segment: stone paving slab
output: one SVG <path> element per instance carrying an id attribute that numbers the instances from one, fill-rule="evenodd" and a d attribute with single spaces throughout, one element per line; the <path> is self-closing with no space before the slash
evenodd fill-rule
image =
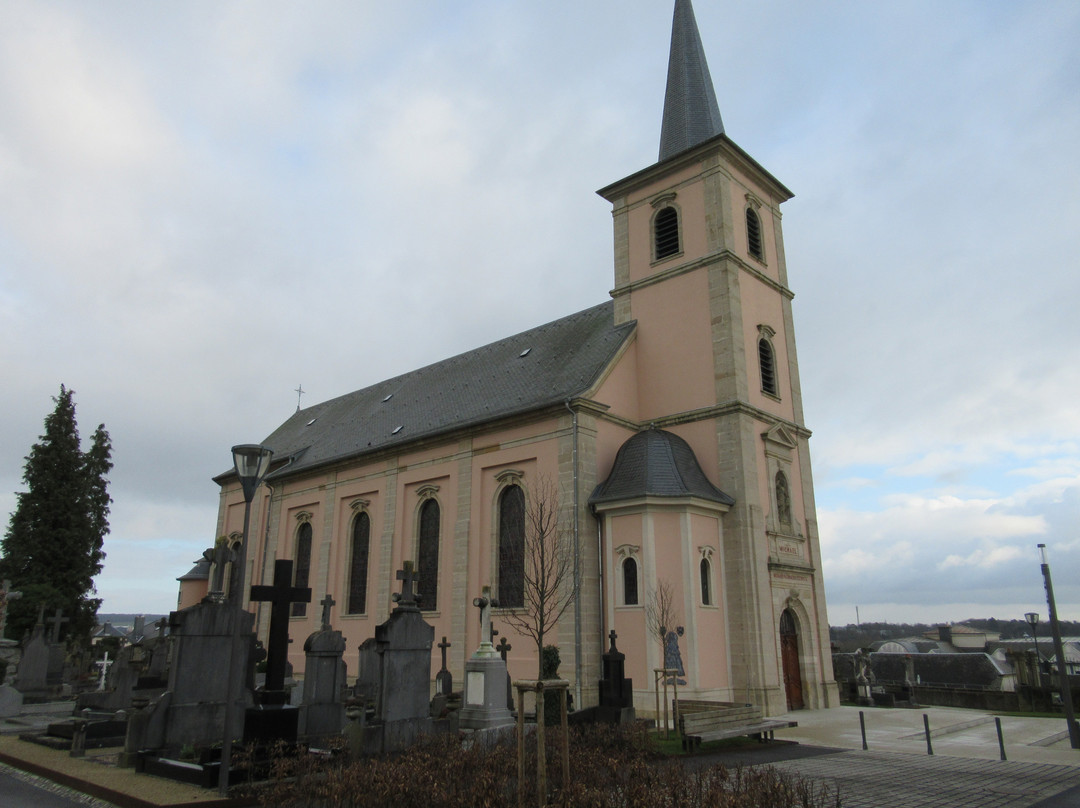
<path id="1" fill-rule="evenodd" d="M 1080 768 L 1060 765 L 907 754 L 891 751 L 877 752 L 872 751 L 848 751 L 771 763 L 779 770 L 795 773 L 825 783 L 838 790 L 844 808 L 1029 808 L 1080 785 Z"/>

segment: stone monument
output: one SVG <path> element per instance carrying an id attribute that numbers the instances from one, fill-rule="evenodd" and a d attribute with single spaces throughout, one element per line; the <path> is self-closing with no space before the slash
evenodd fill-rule
<path id="1" fill-rule="evenodd" d="M 496 604 L 491 595 L 490 586 L 484 586 L 481 597 L 474 599 L 473 604 L 480 609 L 481 623 L 481 644 L 465 665 L 465 689 L 464 704 L 459 716 L 459 726 L 464 729 L 485 730 L 513 726 L 514 719 L 507 705 L 506 683 L 507 677 L 506 664 L 491 642 L 491 610 Z"/>
<path id="2" fill-rule="evenodd" d="M 321 629 L 309 636 L 305 643 L 306 661 L 299 733 L 310 740 L 340 735 L 345 723 L 345 709 L 342 696 L 346 683 L 346 665 L 342 658 L 346 645 L 342 632 L 333 630 L 330 621 L 330 612 L 335 603 L 331 595 L 327 594 L 321 604 L 323 608 Z"/>
<path id="3" fill-rule="evenodd" d="M 625 677 L 625 655 L 618 651 L 615 642 L 617 636 L 615 630 L 609 632 L 610 647 L 602 657 L 603 678 L 599 683 L 599 705 L 597 709 L 598 720 L 610 723 L 632 723 L 635 718 L 635 710 L 633 704 L 633 684 L 631 679 Z"/>

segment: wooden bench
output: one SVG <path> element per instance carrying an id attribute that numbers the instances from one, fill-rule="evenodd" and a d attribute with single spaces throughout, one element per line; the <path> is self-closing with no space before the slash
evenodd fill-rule
<path id="1" fill-rule="evenodd" d="M 745 736 L 756 736 L 761 743 L 773 739 L 774 730 L 798 726 L 795 721 L 763 719 L 760 708 L 748 704 L 687 700 L 679 700 L 676 704 L 680 733 L 684 750 L 693 751 L 703 742 Z"/>

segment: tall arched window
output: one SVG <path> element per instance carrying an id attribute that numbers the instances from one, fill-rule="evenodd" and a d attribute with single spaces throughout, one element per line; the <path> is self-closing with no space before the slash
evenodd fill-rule
<path id="1" fill-rule="evenodd" d="M 777 509 L 779 521 L 785 525 L 790 525 L 791 521 L 791 501 L 790 492 L 787 479 L 783 472 L 777 472 L 775 480 L 775 492 Z"/>
<path id="2" fill-rule="evenodd" d="M 776 376 L 774 352 L 770 341 L 765 337 L 760 337 L 758 346 L 762 391 L 768 395 L 777 396 L 778 390 Z"/>
<path id="3" fill-rule="evenodd" d="M 418 592 L 421 596 L 420 607 L 424 612 L 437 610 L 439 545 L 440 537 L 440 522 L 441 518 L 439 504 L 435 499 L 428 499 L 422 504 L 419 515 L 419 529 L 417 553 Z"/>
<path id="4" fill-rule="evenodd" d="M 499 499 L 498 578 L 498 597 L 500 608 L 520 608 L 524 606 L 525 536 L 525 498 L 522 488 L 517 485 L 509 485 L 501 493 Z"/>
<path id="5" fill-rule="evenodd" d="M 312 543 L 312 528 L 310 522 L 304 522 L 298 529 L 294 559 L 294 586 L 300 588 L 307 588 L 309 584 Z M 292 604 L 291 616 L 296 617 L 306 616 L 307 603 L 298 602 Z"/>
<path id="6" fill-rule="evenodd" d="M 348 595 L 347 614 L 366 614 L 366 591 L 370 545 L 370 518 L 366 512 L 360 512 L 354 520 L 351 541 L 348 587 Z"/>
<path id="7" fill-rule="evenodd" d="M 653 219 L 654 235 L 654 245 L 655 261 L 680 253 L 680 241 L 678 212 L 675 207 L 667 206 L 658 211 Z"/>
<path id="8" fill-rule="evenodd" d="M 632 557 L 627 557 L 623 562 L 622 566 L 623 580 L 623 603 L 628 606 L 633 605 L 638 605 L 639 601 L 638 588 L 638 566 L 636 560 Z"/>
<path id="9" fill-rule="evenodd" d="M 711 576 L 711 564 L 707 558 L 702 558 L 699 566 L 700 570 L 701 600 L 702 604 L 707 606 L 712 605 Z"/>
<path id="10" fill-rule="evenodd" d="M 748 247 L 748 251 L 751 256 L 759 260 L 764 261 L 763 241 L 762 240 L 760 220 L 755 210 L 751 207 L 746 207 L 746 223 Z"/>

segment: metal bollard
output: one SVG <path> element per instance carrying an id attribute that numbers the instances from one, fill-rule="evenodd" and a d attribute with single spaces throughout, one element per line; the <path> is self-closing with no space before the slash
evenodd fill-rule
<path id="1" fill-rule="evenodd" d="M 928 714 L 923 713 L 924 729 L 927 747 L 927 754 L 930 756 L 934 755 L 931 740 L 931 735 L 928 718 Z"/>
<path id="2" fill-rule="evenodd" d="M 995 717 L 995 721 L 999 746 L 1000 752 L 1000 758 L 1003 762 L 1007 760 L 1002 730 L 1001 722 L 999 717 Z"/>
<path id="3" fill-rule="evenodd" d="M 865 721 L 864 712 L 859 710 L 859 716 L 860 726 L 862 741 L 862 750 L 866 751 L 868 748 L 866 737 Z"/>

